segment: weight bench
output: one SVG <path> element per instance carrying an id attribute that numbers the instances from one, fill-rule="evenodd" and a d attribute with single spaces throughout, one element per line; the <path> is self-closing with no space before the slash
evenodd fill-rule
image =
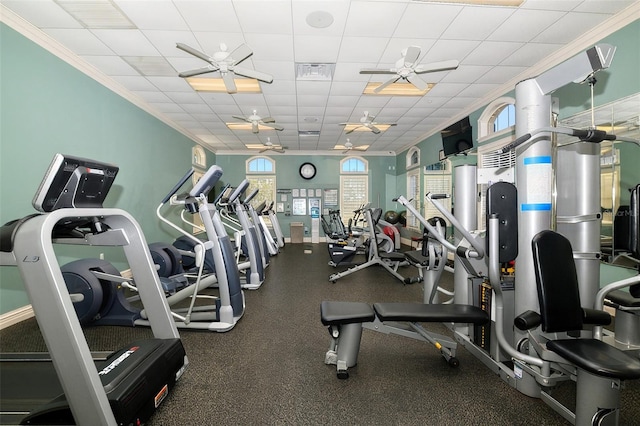
<path id="1" fill-rule="evenodd" d="M 388 334 L 395 334 L 431 343 L 439 350 L 452 367 L 456 367 L 460 364 L 455 356 L 457 342 L 445 336 L 439 335 L 426 330 L 418 322 L 440 322 L 469 323 L 482 326 L 490 321 L 488 313 L 475 306 L 454 304 L 392 303 L 375 303 L 372 308 L 369 304 L 361 302 L 323 301 L 321 305 L 321 322 L 328 327 L 332 340 L 325 357 L 325 364 L 337 365 L 337 378 L 344 379 L 349 378 L 348 369 L 356 365 L 363 328 Z M 395 322 L 408 323 L 409 328 L 394 324 Z"/>
<path id="2" fill-rule="evenodd" d="M 617 290 L 612 291 L 606 295 L 605 305 L 610 306 L 616 309 L 614 335 L 615 333 L 615 342 L 627 347 L 635 349 L 640 349 L 640 283 L 630 286 L 629 291 Z"/>

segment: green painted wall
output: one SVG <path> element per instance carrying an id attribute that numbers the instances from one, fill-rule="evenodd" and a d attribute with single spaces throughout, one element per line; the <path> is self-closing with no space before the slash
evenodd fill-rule
<path id="1" fill-rule="evenodd" d="M 276 162 L 276 183 L 278 189 L 340 189 L 340 162 L 345 156 L 331 155 L 300 155 L 272 154 L 267 156 Z M 396 188 L 395 164 L 395 156 L 372 156 L 360 155 L 368 162 L 369 170 L 369 200 L 373 206 L 379 206 L 385 211 L 395 207 L 391 200 L 394 196 L 387 190 Z M 247 160 L 254 156 L 244 155 L 233 155 L 217 154 L 216 159 L 217 163 L 224 171 L 223 182 L 235 186 L 245 178 L 245 165 Z M 284 235 L 288 237 L 291 222 L 302 222 L 310 233 L 311 225 L 311 216 L 287 216 L 282 213 L 277 213 Z M 317 172 L 316 176 L 310 180 L 305 180 L 299 176 L 299 166 L 305 162 L 311 162 L 316 166 Z M 323 235 L 322 230 L 319 235 Z"/>
<path id="2" fill-rule="evenodd" d="M 194 142 L 103 86 L 3 24 L 0 26 L 0 224 L 35 212 L 30 203 L 53 156 L 57 152 L 114 163 L 121 168 L 105 206 L 121 208 L 131 213 L 140 223 L 148 241 L 171 241 L 175 234 L 160 226 L 154 212 L 162 198 L 191 166 L 191 152 Z M 16 267 L 0 267 L 0 315 L 29 303 Z M 109 261 L 122 262 L 120 250 L 102 250 Z M 64 247 L 60 252 L 62 258 L 76 257 L 79 249 Z M 97 256 L 97 252 L 83 247 L 81 257 Z M 208 160 L 211 165 L 215 160 L 214 154 L 209 153 Z"/>

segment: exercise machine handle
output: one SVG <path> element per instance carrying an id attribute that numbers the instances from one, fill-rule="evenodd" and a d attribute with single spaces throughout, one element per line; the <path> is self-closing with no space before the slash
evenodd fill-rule
<path id="1" fill-rule="evenodd" d="M 175 195 L 178 190 L 190 179 L 194 172 L 194 168 L 191 168 L 178 182 L 171 190 L 163 199 L 160 204 L 163 205 L 169 201 L 173 195 Z"/>
<path id="2" fill-rule="evenodd" d="M 616 140 L 616 135 L 609 134 L 605 131 L 596 129 L 588 129 L 584 130 L 561 127 L 543 127 L 532 131 L 519 137 L 509 144 L 498 150 L 497 153 L 502 154 L 514 149 L 519 146 L 528 141 L 537 134 L 546 132 L 564 134 L 577 137 L 580 141 L 596 143 L 600 143 L 604 140 Z"/>
<path id="3" fill-rule="evenodd" d="M 229 197 L 229 203 L 233 203 L 241 194 L 245 192 L 249 185 L 249 181 L 245 178 Z"/>

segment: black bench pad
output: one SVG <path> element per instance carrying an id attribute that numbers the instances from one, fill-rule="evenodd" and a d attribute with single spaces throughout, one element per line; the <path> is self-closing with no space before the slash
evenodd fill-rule
<path id="1" fill-rule="evenodd" d="M 413 264 L 423 266 L 427 266 L 429 261 L 429 258 L 422 255 L 422 251 L 420 250 L 412 250 L 414 251 L 410 251 L 404 252 L 405 258 Z"/>
<path id="2" fill-rule="evenodd" d="M 393 261 L 402 261 L 406 260 L 404 254 L 399 252 L 391 252 L 389 253 L 385 252 L 381 252 L 380 254 L 379 252 L 379 257 L 383 259 L 387 259 Z"/>
<path id="3" fill-rule="evenodd" d="M 475 306 L 456 304 L 434 304 L 412 303 L 375 303 L 373 306 L 378 317 L 382 321 L 399 321 L 422 322 L 448 322 L 471 323 L 479 325 L 485 324 L 490 321 L 488 313 Z"/>
<path id="4" fill-rule="evenodd" d="M 362 302 L 325 301 L 321 301 L 321 320 L 324 325 L 335 325 L 368 322 L 372 322 L 375 317 L 375 313 L 369 304 Z"/>
<path id="5" fill-rule="evenodd" d="M 619 290 L 614 290 L 607 294 L 606 299 L 607 299 L 615 304 L 628 308 L 636 308 L 640 307 L 640 298 L 636 298 L 627 291 Z"/>
<path id="6" fill-rule="evenodd" d="M 594 339 L 562 339 L 547 341 L 547 348 L 561 356 L 576 366 L 596 375 L 624 380 L 635 379 L 640 378 L 640 360 L 632 357 L 620 350 L 604 342 Z"/>

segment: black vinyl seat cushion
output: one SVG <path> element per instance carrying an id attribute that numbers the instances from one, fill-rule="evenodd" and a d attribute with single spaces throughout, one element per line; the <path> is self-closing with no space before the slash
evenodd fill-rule
<path id="1" fill-rule="evenodd" d="M 321 301 L 321 320 L 323 325 L 337 325 L 354 323 L 371 322 L 375 319 L 375 314 L 369 303 L 359 302 L 329 301 Z"/>
<path id="2" fill-rule="evenodd" d="M 389 302 L 387 303 L 376 303 L 373 305 L 378 318 L 382 321 L 435 322 L 447 322 L 470 323 L 481 325 L 489 322 L 489 314 L 481 309 L 477 307 L 469 305 L 453 304 L 437 304 L 407 303 Z"/>
<path id="3" fill-rule="evenodd" d="M 640 360 L 634 358 L 622 351 L 602 341 L 594 339 L 560 339 L 547 342 L 547 348 L 566 359 L 568 361 L 580 368 L 596 375 L 624 380 L 636 379 L 640 378 Z"/>

